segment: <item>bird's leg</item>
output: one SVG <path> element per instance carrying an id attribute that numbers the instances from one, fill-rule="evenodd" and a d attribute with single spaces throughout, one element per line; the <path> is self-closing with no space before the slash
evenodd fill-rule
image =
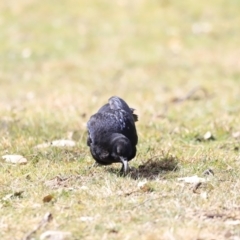
<path id="1" fill-rule="evenodd" d="M 120 157 L 120 159 L 122 163 L 122 167 L 120 171 L 122 173 L 123 173 L 124 176 L 126 176 L 129 170 L 128 162 L 127 159 L 126 159 L 122 157 Z"/>

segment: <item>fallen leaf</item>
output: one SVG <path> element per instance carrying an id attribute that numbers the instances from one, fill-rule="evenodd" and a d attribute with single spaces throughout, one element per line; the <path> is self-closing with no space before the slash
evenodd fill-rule
<path id="1" fill-rule="evenodd" d="M 239 147 L 237 146 L 236 145 L 233 149 L 235 150 L 233 151 L 239 151 Z"/>
<path id="2" fill-rule="evenodd" d="M 14 192 L 13 196 L 16 197 L 22 197 L 22 193 L 25 191 L 16 191 L 18 192 Z"/>
<path id="3" fill-rule="evenodd" d="M 153 187 L 151 186 L 150 185 L 147 181 L 140 181 L 138 184 L 139 189 L 144 192 L 150 192 L 154 191 Z"/>
<path id="4" fill-rule="evenodd" d="M 71 232 L 55 231 L 53 231 L 49 230 L 45 232 L 40 235 L 40 240 L 48 239 L 49 240 L 62 240 L 69 239 L 69 236 L 70 238 L 72 234 L 71 233 Z"/>
<path id="5" fill-rule="evenodd" d="M 178 178 L 177 180 L 179 181 L 183 181 L 187 183 L 197 183 L 201 182 L 202 183 L 208 181 L 207 179 L 199 177 L 196 175 L 189 177 Z"/>
<path id="6" fill-rule="evenodd" d="M 140 188 L 142 190 L 140 191 L 147 192 L 153 192 L 154 190 L 154 188 L 148 184 L 145 184 L 144 186 Z"/>
<path id="7" fill-rule="evenodd" d="M 27 159 L 25 158 L 21 155 L 5 155 L 1 157 L 3 158 L 1 159 L 3 159 L 7 162 L 17 164 L 25 164 L 27 163 Z"/>
<path id="8" fill-rule="evenodd" d="M 232 235 L 231 231 L 228 230 L 224 235 L 225 238 L 230 238 Z"/>
<path id="9" fill-rule="evenodd" d="M 54 197 L 53 195 L 48 195 L 44 197 L 43 200 L 44 203 L 50 202 Z"/>
<path id="10" fill-rule="evenodd" d="M 118 234 L 116 233 L 120 232 L 116 229 L 111 229 L 107 232 L 114 234 Z"/>

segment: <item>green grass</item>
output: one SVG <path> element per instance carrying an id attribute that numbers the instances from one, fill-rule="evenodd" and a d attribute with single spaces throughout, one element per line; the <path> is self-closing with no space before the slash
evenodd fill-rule
<path id="1" fill-rule="evenodd" d="M 68 239 L 181 239 L 185 240 L 236 239 L 240 237 L 240 224 L 235 220 L 240 220 L 239 139 L 233 138 L 232 134 L 240 130 L 239 124 L 240 78 L 239 44 L 240 34 L 240 2 L 236 0 L 191 1 L 157 0 L 127 1 L 72 1 L 50 1 L 22 0 L 17 2 L 4 0 L 0 4 L 0 156 L 7 154 L 21 154 L 29 160 L 26 165 L 16 165 L 0 160 L 0 239 L 22 239 L 39 224 L 48 211 L 54 218 L 32 235 L 32 239 L 39 239 L 41 234 L 47 230 L 66 231 L 72 234 Z M 86 145 L 86 121 L 114 94 L 126 100 L 139 116 L 137 127 L 139 138 L 137 157 L 130 163 L 135 169 L 132 174 L 124 178 L 119 176 L 120 164 L 104 167 L 91 167 L 94 162 Z M 194 184 L 179 182 L 177 178 L 197 175 L 203 178 L 203 172 L 211 167 L 215 174 L 208 183 L 203 184 L 194 193 Z M 39 144 L 69 137 L 71 132 L 75 132 L 76 148 L 59 148 L 51 147 L 40 149 L 33 148 Z M 175 100 L 186 96 L 195 88 L 200 88 L 189 98 L 179 103 Z M 208 130 L 216 140 L 206 142 L 203 137 Z M 43 202 L 43 198 L 48 195 L 54 196 L 50 203 Z M 143 181 L 147 182 L 141 189 L 138 184 Z"/>

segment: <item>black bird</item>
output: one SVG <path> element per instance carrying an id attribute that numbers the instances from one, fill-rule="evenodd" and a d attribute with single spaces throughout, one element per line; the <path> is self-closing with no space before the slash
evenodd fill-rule
<path id="1" fill-rule="evenodd" d="M 133 113 L 134 109 L 130 108 L 124 100 L 118 97 L 114 96 L 108 100 L 108 103 L 101 107 L 96 114 L 92 115 L 90 119 L 87 124 L 88 131 L 88 135 L 87 144 L 90 148 L 91 153 L 96 162 L 103 165 L 109 165 L 113 163 L 122 162 L 122 167 L 121 171 L 125 176 L 129 169 L 128 165 L 128 161 L 132 160 L 136 154 L 136 147 L 138 139 L 135 123 L 138 119 L 137 115 Z"/>

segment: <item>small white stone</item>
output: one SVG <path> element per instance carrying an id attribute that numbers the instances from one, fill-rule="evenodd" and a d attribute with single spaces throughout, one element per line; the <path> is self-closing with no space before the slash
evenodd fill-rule
<path id="1" fill-rule="evenodd" d="M 66 139 L 67 140 L 63 139 L 59 139 L 61 140 L 55 140 L 51 142 L 39 144 L 34 147 L 35 148 L 39 149 L 43 148 L 52 147 L 50 146 L 57 147 L 73 147 L 77 144 L 76 143 L 75 141 Z"/>
<path id="2" fill-rule="evenodd" d="M 50 146 L 50 143 L 41 143 L 43 144 L 39 144 L 34 147 L 35 148 L 37 149 L 46 148 Z"/>
<path id="3" fill-rule="evenodd" d="M 139 187 L 137 188 L 141 188 L 140 189 L 146 185 L 147 181 L 148 180 L 143 180 L 145 181 L 140 181 L 137 186 Z"/>
<path id="4" fill-rule="evenodd" d="M 206 140 L 213 138 L 212 137 L 212 135 L 210 131 L 207 131 L 204 135 L 203 139 L 204 138 Z"/>
<path id="5" fill-rule="evenodd" d="M 83 216 L 84 217 L 80 217 L 80 221 L 85 222 L 89 222 L 93 220 L 93 217 Z"/>
<path id="6" fill-rule="evenodd" d="M 76 142 L 72 140 L 68 140 L 62 139 L 60 140 L 55 140 L 51 142 L 52 147 L 53 146 L 60 147 L 68 146 L 66 147 L 74 147 L 76 144 Z"/>
<path id="7" fill-rule="evenodd" d="M 29 58 L 32 54 L 32 52 L 30 48 L 24 48 L 22 51 L 22 57 L 25 58 Z"/>
<path id="8" fill-rule="evenodd" d="M 176 179 L 179 181 L 183 181 L 187 183 L 197 183 L 201 182 L 202 183 L 207 181 L 207 179 L 198 177 L 197 175 L 193 175 L 195 176 L 187 177 L 180 178 Z"/>
<path id="9" fill-rule="evenodd" d="M 240 131 L 239 131 L 232 133 L 232 137 L 235 138 L 240 138 Z"/>
<path id="10" fill-rule="evenodd" d="M 25 158 L 21 155 L 5 155 L 1 157 L 7 162 L 17 164 L 25 164 L 27 163 L 27 159 Z"/>
<path id="11" fill-rule="evenodd" d="M 50 240 L 62 240 L 69 239 L 70 235 L 71 237 L 71 232 L 56 231 L 52 231 L 51 230 L 47 231 L 41 234 L 40 239 L 41 240 L 47 239 Z"/>
<path id="12" fill-rule="evenodd" d="M 193 24 L 192 27 L 192 32 L 195 34 L 203 34 L 201 33 L 207 34 L 212 31 L 212 25 L 210 23 L 206 22 L 197 22 Z"/>
<path id="13" fill-rule="evenodd" d="M 207 199 L 208 197 L 208 196 L 207 192 L 202 192 L 200 195 L 202 199 Z"/>
<path id="14" fill-rule="evenodd" d="M 230 225 L 240 225 L 240 220 L 227 220 L 225 223 L 225 224 Z"/>

